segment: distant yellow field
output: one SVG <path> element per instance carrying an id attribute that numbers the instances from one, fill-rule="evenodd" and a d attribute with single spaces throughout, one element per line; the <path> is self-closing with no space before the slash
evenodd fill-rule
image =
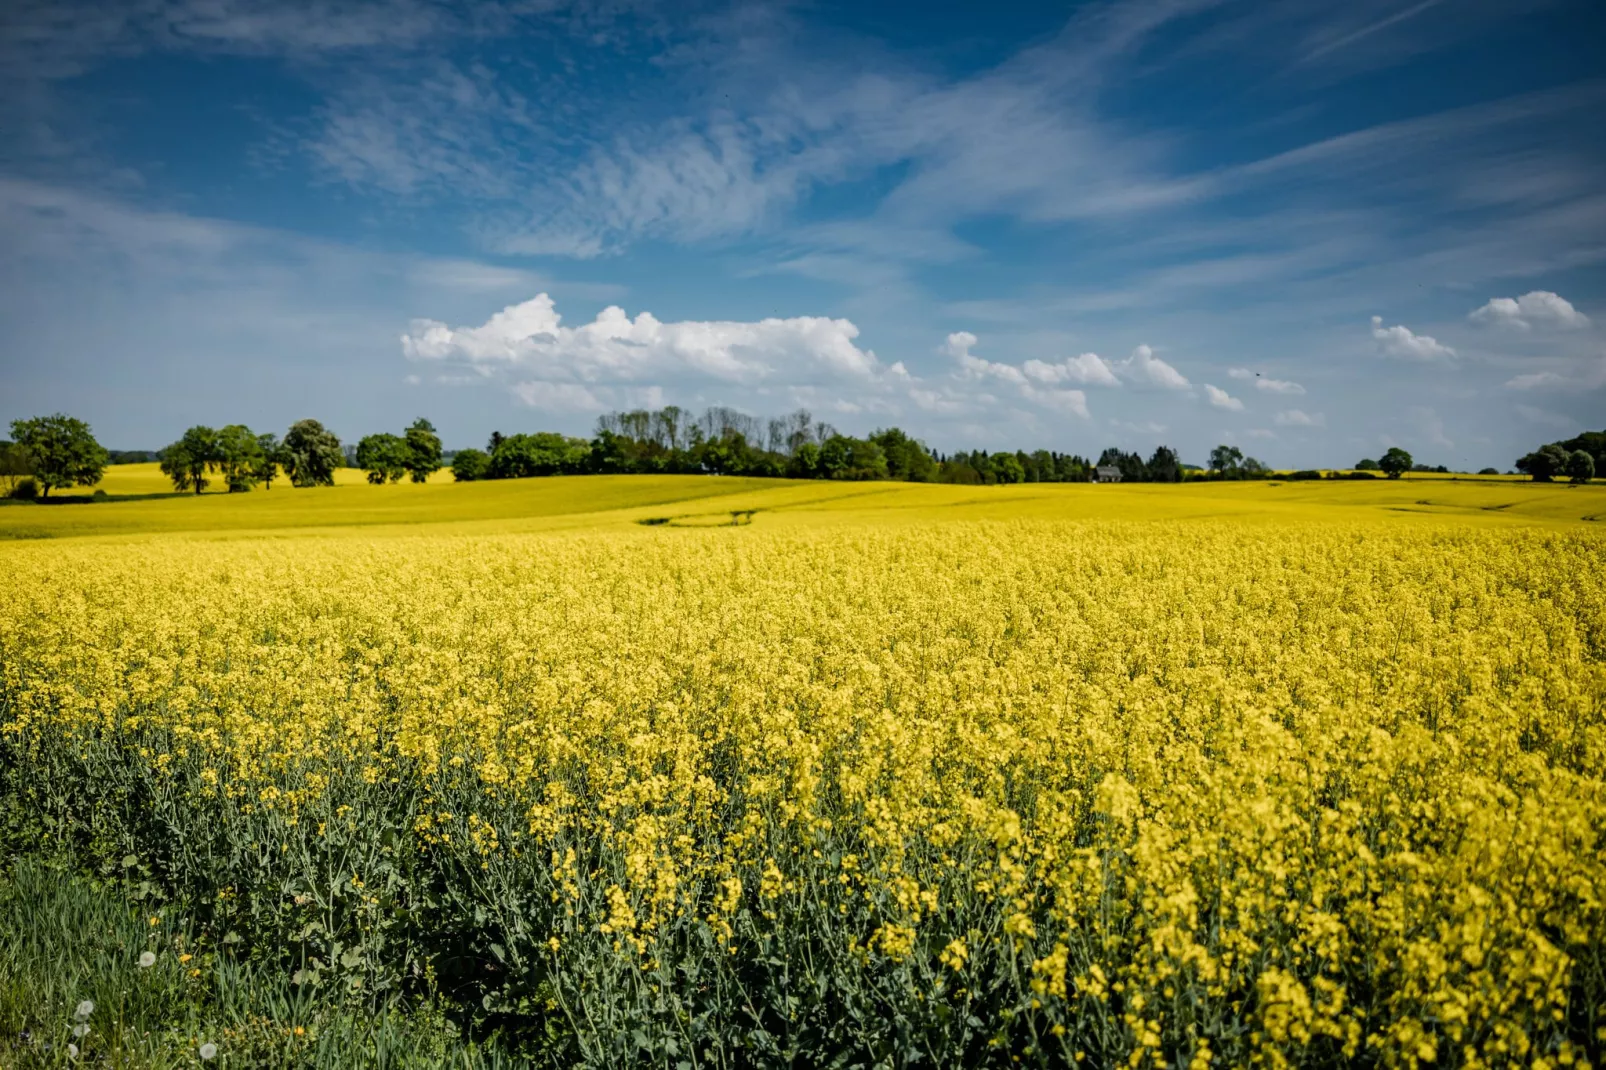
<path id="1" fill-rule="evenodd" d="M 1412 477 L 1400 480 L 1157 484 L 1034 484 L 982 487 L 897 483 L 848 483 L 703 476 L 571 476 L 458 484 L 443 470 L 427 484 L 367 485 L 358 469 L 341 469 L 334 488 L 297 489 L 282 481 L 269 490 L 117 500 L 117 496 L 171 493 L 171 487 L 153 464 L 111 467 L 102 486 L 114 499 L 90 504 L 0 505 L 0 539 L 176 532 L 231 534 L 424 525 L 485 532 L 619 525 L 657 518 L 679 527 L 721 522 L 734 510 L 757 510 L 754 522 L 763 527 L 806 525 L 851 519 L 867 523 L 920 523 L 962 519 L 1194 519 L 1217 517 L 1269 520 L 1449 519 L 1462 525 L 1565 525 L 1597 522 L 1606 517 L 1606 482 L 1586 486 L 1486 478 Z"/>

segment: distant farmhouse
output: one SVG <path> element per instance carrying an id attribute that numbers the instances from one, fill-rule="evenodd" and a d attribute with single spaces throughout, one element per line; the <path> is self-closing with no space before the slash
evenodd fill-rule
<path id="1" fill-rule="evenodd" d="M 1120 469 L 1113 465 L 1100 465 L 1095 468 L 1092 482 L 1101 483 L 1111 483 L 1123 481 Z"/>

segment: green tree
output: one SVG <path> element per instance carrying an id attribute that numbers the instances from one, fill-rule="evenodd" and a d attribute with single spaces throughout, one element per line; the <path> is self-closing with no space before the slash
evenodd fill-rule
<path id="1" fill-rule="evenodd" d="M 1243 458 L 1241 450 L 1236 447 L 1224 445 L 1219 445 L 1211 451 L 1209 458 L 1209 467 L 1217 472 L 1224 478 L 1230 478 L 1238 474 Z"/>
<path id="2" fill-rule="evenodd" d="M 570 438 L 554 432 L 539 432 L 532 434 L 519 434 L 503 437 L 490 458 L 489 478 L 521 478 L 583 471 L 589 459 L 590 443 L 582 439 Z"/>
<path id="3" fill-rule="evenodd" d="M 1379 468 L 1391 479 L 1398 479 L 1404 473 L 1411 469 L 1413 462 L 1411 454 L 1398 447 L 1390 447 L 1386 453 L 1381 457 L 1378 463 Z"/>
<path id="4" fill-rule="evenodd" d="M 991 471 L 997 483 L 1004 484 L 1024 483 L 1026 476 L 1025 467 L 1017 456 L 1013 454 L 1004 453 L 994 456 L 991 461 Z"/>
<path id="5" fill-rule="evenodd" d="M 49 416 L 12 421 L 11 432 L 15 443 L 24 450 L 32 469 L 31 474 L 45 498 L 51 489 L 78 486 L 91 486 L 99 482 L 109 461 L 107 451 L 95 440 L 88 423 L 59 413 Z"/>
<path id="6" fill-rule="evenodd" d="M 293 424 L 284 437 L 281 465 L 295 487 L 332 486 L 334 481 L 334 471 L 345 464 L 339 439 L 315 419 L 305 419 Z"/>
<path id="7" fill-rule="evenodd" d="M 442 467 L 442 443 L 434 427 L 427 419 L 420 417 L 405 432 L 404 439 L 407 452 L 406 468 L 413 483 L 425 483 L 431 475 Z"/>
<path id="8" fill-rule="evenodd" d="M 271 484 L 278 476 L 282 462 L 283 448 L 276 436 L 270 433 L 264 433 L 257 436 L 258 458 L 251 477 L 265 489 L 271 489 Z"/>
<path id="9" fill-rule="evenodd" d="M 1380 471 L 1381 469 L 1379 464 L 1376 460 L 1368 458 L 1364 458 L 1355 465 L 1355 470 L 1360 471 Z"/>
<path id="10" fill-rule="evenodd" d="M 1570 454 L 1566 470 L 1571 482 L 1575 484 L 1587 483 L 1595 476 L 1595 466 L 1594 459 L 1586 450 L 1579 449 Z"/>
<path id="11" fill-rule="evenodd" d="M 264 453 L 259 437 L 243 425 L 227 425 L 217 433 L 217 465 L 230 492 L 235 493 L 249 491 L 258 482 L 258 474 L 263 465 Z"/>
<path id="12" fill-rule="evenodd" d="M 1157 447 L 1147 464 L 1150 480 L 1157 482 L 1180 482 L 1182 478 L 1180 461 L 1176 451 L 1167 446 L 1162 445 Z"/>
<path id="13" fill-rule="evenodd" d="M 924 444 L 912 438 L 900 429 L 894 427 L 876 431 L 867 440 L 880 448 L 886 460 L 887 478 L 906 481 L 929 482 L 935 478 L 937 471 L 936 461 Z"/>
<path id="14" fill-rule="evenodd" d="M 366 435 L 359 441 L 356 451 L 356 466 L 366 470 L 368 483 L 381 485 L 388 481 L 395 483 L 407 472 L 410 458 L 406 440 L 389 432 Z"/>
<path id="15" fill-rule="evenodd" d="M 1550 482 L 1556 476 L 1562 474 L 1566 471 L 1570 458 L 1570 452 L 1559 444 L 1549 444 L 1517 460 L 1516 467 L 1519 471 L 1529 474 L 1535 482 Z"/>
<path id="16" fill-rule="evenodd" d="M 213 429 L 199 424 L 188 429 L 180 439 L 162 451 L 160 469 L 172 482 L 176 491 L 190 491 L 200 494 L 209 483 L 207 473 L 216 468 L 220 460 L 219 433 Z"/>
<path id="17" fill-rule="evenodd" d="M 19 444 L 6 440 L 0 442 L 0 497 L 11 497 L 21 481 L 32 474 L 31 464 L 26 449 Z"/>
<path id="18" fill-rule="evenodd" d="M 458 451 L 453 458 L 452 469 L 454 480 L 461 482 L 476 481 L 486 478 L 489 470 L 489 456 L 481 450 L 469 448 Z"/>

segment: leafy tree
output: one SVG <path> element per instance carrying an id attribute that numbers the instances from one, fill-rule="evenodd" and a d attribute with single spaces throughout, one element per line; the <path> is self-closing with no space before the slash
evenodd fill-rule
<path id="1" fill-rule="evenodd" d="M 242 424 L 225 426 L 217 435 L 217 465 L 231 494 L 248 491 L 255 485 L 264 462 L 264 451 L 258 436 Z"/>
<path id="2" fill-rule="evenodd" d="M 172 482 L 176 491 L 190 491 L 199 494 L 210 484 L 206 474 L 217 467 L 220 459 L 219 434 L 213 429 L 203 425 L 197 425 L 188 429 L 180 439 L 163 450 L 160 469 Z"/>
<path id="3" fill-rule="evenodd" d="M 996 482 L 1003 484 L 1012 484 L 1024 482 L 1026 477 L 1025 467 L 1017 456 L 1013 454 L 1000 454 L 992 459 L 991 470 Z"/>
<path id="4" fill-rule="evenodd" d="M 1245 457 L 1242 466 L 1242 472 L 1245 476 L 1250 478 L 1262 476 L 1270 471 L 1269 467 L 1254 457 Z"/>
<path id="5" fill-rule="evenodd" d="M 1587 483 L 1594 477 L 1596 469 L 1593 456 L 1584 450 L 1580 449 L 1574 451 L 1570 454 L 1566 470 L 1571 482 L 1575 484 Z"/>
<path id="6" fill-rule="evenodd" d="M 1411 455 L 1406 451 L 1398 447 L 1390 447 L 1378 462 L 1379 468 L 1391 479 L 1398 479 L 1404 473 L 1411 469 L 1413 462 Z"/>
<path id="7" fill-rule="evenodd" d="M 406 441 L 400 437 L 389 433 L 379 433 L 366 436 L 359 441 L 356 452 L 356 466 L 366 470 L 368 482 L 375 485 L 398 481 L 408 471 L 409 455 Z"/>
<path id="8" fill-rule="evenodd" d="M 1566 471 L 1570 458 L 1570 453 L 1558 444 L 1550 444 L 1517 460 L 1516 465 L 1518 470 L 1528 474 L 1537 482 L 1550 482 L 1557 475 L 1562 474 Z"/>
<path id="9" fill-rule="evenodd" d="M 849 480 L 885 479 L 888 475 L 887 460 L 880 447 L 873 442 L 833 433 L 820 446 L 819 470 L 825 478 Z"/>
<path id="10" fill-rule="evenodd" d="M 1481 476 L 1494 475 L 1499 475 L 1498 469 L 1491 467 L 1486 467 L 1479 470 L 1477 474 Z"/>
<path id="11" fill-rule="evenodd" d="M 406 467 L 413 483 L 425 483 L 431 475 L 442 467 L 442 444 L 434 427 L 427 419 L 420 417 L 406 431 L 404 436 L 407 455 Z"/>
<path id="12" fill-rule="evenodd" d="M 31 464 L 26 449 L 19 444 L 6 440 L 0 440 L 0 486 L 1 496 L 11 497 L 22 480 L 32 474 Z"/>
<path id="13" fill-rule="evenodd" d="M 820 478 L 822 473 L 821 464 L 821 447 L 810 441 L 799 441 L 793 449 L 787 468 L 787 474 L 794 478 L 807 479 Z"/>
<path id="14" fill-rule="evenodd" d="M 1355 465 L 1355 470 L 1362 471 L 1380 471 L 1381 469 L 1379 464 L 1376 460 L 1368 458 L 1364 458 Z"/>
<path id="15" fill-rule="evenodd" d="M 59 413 L 49 416 L 12 421 L 11 431 L 15 444 L 25 450 L 35 482 L 46 498 L 51 489 L 75 486 L 92 486 L 100 481 L 109 460 L 107 451 L 94 439 L 88 423 Z"/>
<path id="16" fill-rule="evenodd" d="M 1243 459 L 1242 451 L 1236 447 L 1224 445 L 1219 445 L 1211 451 L 1209 458 L 1209 467 L 1217 472 L 1224 478 L 1230 478 L 1237 475 Z"/>
<path id="17" fill-rule="evenodd" d="M 502 438 L 489 460 L 489 478 L 520 478 L 583 471 L 590 455 L 590 443 L 582 439 L 571 438 L 552 432 L 539 432 L 532 434 L 517 434 Z"/>
<path id="18" fill-rule="evenodd" d="M 1157 447 L 1147 464 L 1149 478 L 1156 482 L 1179 482 L 1183 479 L 1179 457 L 1175 451 L 1169 447 L 1162 445 Z"/>
<path id="19" fill-rule="evenodd" d="M 899 428 L 894 427 L 876 431 L 867 440 L 880 448 L 886 459 L 886 478 L 909 481 L 928 482 L 935 478 L 937 471 L 936 461 L 924 444 L 910 437 Z"/>
<path id="20" fill-rule="evenodd" d="M 458 451 L 454 457 L 452 467 L 454 480 L 460 482 L 476 481 L 486 478 L 489 468 L 489 457 L 485 452 L 471 448 Z"/>
<path id="21" fill-rule="evenodd" d="M 339 439 L 315 419 L 305 419 L 293 424 L 284 437 L 281 465 L 295 487 L 333 486 L 335 469 L 344 467 L 344 456 Z"/>
<path id="22" fill-rule="evenodd" d="M 283 448 L 276 436 L 270 433 L 264 433 L 256 437 L 259 453 L 252 475 L 254 481 L 261 484 L 265 489 L 271 489 L 271 484 L 278 476 L 282 462 Z"/>

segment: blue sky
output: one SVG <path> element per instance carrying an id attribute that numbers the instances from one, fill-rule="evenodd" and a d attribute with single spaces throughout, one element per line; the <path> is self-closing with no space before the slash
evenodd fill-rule
<path id="1" fill-rule="evenodd" d="M 410 0 L 295 4 L 238 0 L 11 1 L 0 27 L 0 421 L 60 409 L 87 418 L 110 447 L 158 448 L 198 421 L 274 430 L 313 415 L 348 440 L 430 416 L 450 447 L 480 444 L 493 429 L 589 431 L 600 411 L 646 404 L 729 405 L 766 416 L 803 406 L 848 432 L 897 423 L 940 449 L 1176 447 L 1194 463 L 1222 441 L 1278 466 L 1349 463 L 1398 443 L 1427 463 L 1504 468 L 1533 445 L 1606 423 L 1606 70 L 1606 7 L 1588 2 L 1178 0 L 1035 6 L 912 3 L 722 4 L 496 0 L 467 7 Z"/>

